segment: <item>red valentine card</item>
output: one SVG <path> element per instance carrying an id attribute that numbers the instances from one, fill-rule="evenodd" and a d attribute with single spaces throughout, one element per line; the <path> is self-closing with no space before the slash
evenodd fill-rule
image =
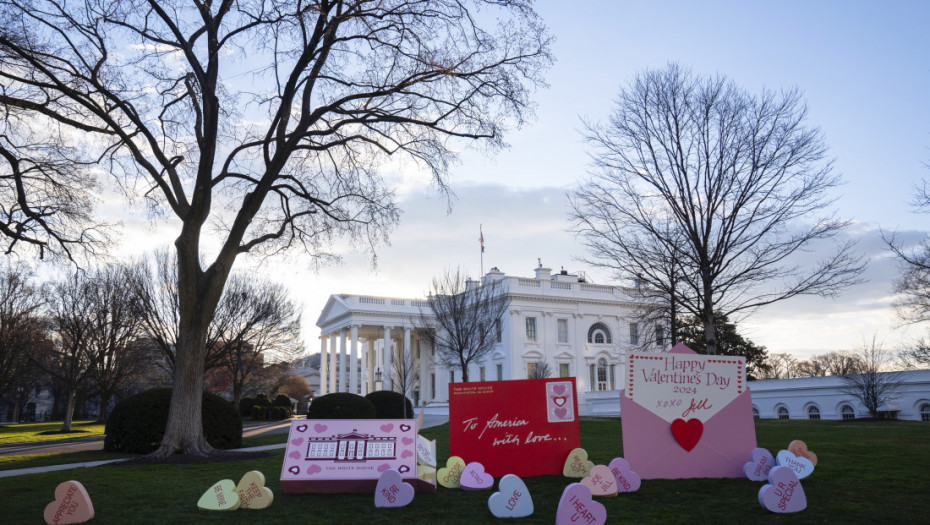
<path id="1" fill-rule="evenodd" d="M 495 477 L 512 474 L 522 477 L 549 474 L 561 475 L 566 458 L 573 449 L 580 447 L 580 434 L 577 413 L 577 401 L 574 378 L 542 379 L 463 383 L 454 383 L 449 386 L 450 402 L 450 453 L 468 462 L 480 462 L 488 473 Z"/>

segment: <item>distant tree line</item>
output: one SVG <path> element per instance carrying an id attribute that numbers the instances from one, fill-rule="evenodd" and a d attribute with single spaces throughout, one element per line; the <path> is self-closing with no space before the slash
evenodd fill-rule
<path id="1" fill-rule="evenodd" d="M 70 431 L 72 419 L 94 417 L 104 423 L 113 402 L 144 389 L 172 384 L 178 333 L 177 287 L 171 256 L 162 251 L 133 264 L 115 264 L 82 270 L 45 282 L 25 266 L 0 266 L 0 411 L 0 419 L 12 420 L 35 419 L 64 420 L 62 431 Z M 206 389 L 225 395 L 237 403 L 244 395 L 261 390 L 301 392 L 309 387 L 293 388 L 296 380 L 288 365 L 304 350 L 300 339 L 301 307 L 289 297 L 283 286 L 251 276 L 234 274 L 221 300 L 207 340 L 207 356 L 203 369 Z M 25 412 L 44 390 L 55 399 L 50 413 Z"/>

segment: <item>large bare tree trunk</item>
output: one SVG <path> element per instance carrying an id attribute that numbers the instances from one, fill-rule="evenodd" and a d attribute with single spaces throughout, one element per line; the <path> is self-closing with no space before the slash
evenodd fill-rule
<path id="1" fill-rule="evenodd" d="M 70 432 L 72 427 L 72 422 L 76 398 L 76 390 L 70 389 L 67 395 L 67 401 L 61 432 Z"/>

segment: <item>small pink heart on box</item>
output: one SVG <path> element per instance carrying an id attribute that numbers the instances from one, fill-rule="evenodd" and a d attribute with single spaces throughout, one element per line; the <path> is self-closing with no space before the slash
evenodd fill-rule
<path id="1" fill-rule="evenodd" d="M 314 465 L 309 466 L 306 471 L 306 474 L 310 475 L 321 472 L 322 468 L 318 465 L 314 464 Z"/>
<path id="2" fill-rule="evenodd" d="M 564 394 L 565 392 L 565 385 L 559 384 L 557 385 L 553 385 L 552 389 L 555 394 L 560 395 Z"/>
<path id="3" fill-rule="evenodd" d="M 414 489 L 409 483 L 403 482 L 399 472 L 390 469 L 381 474 L 376 486 L 375 497 L 375 507 L 402 507 L 408 505 L 412 500 L 414 496 Z"/>
<path id="4" fill-rule="evenodd" d="M 384 424 L 379 427 L 381 431 L 387 433 L 392 431 L 395 425 L 391 424 Z"/>
<path id="5" fill-rule="evenodd" d="M 410 425 L 402 424 L 401 426 L 400 424 L 400 429 L 402 432 L 406 432 L 410 430 L 412 428 Z"/>
<path id="6" fill-rule="evenodd" d="M 382 473 L 390 469 L 390 465 L 386 463 L 379 465 L 376 470 L 380 473 Z"/>
<path id="7" fill-rule="evenodd" d="M 303 443 L 304 439 L 302 438 L 296 438 L 292 440 L 291 439 L 291 444 L 295 446 L 299 446 Z"/>
<path id="8" fill-rule="evenodd" d="M 772 512 L 779 513 L 787 513 L 798 512 L 805 509 L 807 505 L 806 496 L 798 478 L 788 467 L 777 466 L 771 469 L 768 479 L 769 483 L 760 488 L 758 498 L 763 507 Z"/>
<path id="9" fill-rule="evenodd" d="M 472 462 L 465 466 L 460 478 L 459 485 L 463 490 L 482 490 L 493 488 L 494 479 L 491 475 L 486 473 L 483 465 L 479 462 Z"/>
<path id="10" fill-rule="evenodd" d="M 288 457 L 295 459 L 300 459 L 301 455 L 302 454 L 298 451 L 291 451 L 288 455 Z"/>
<path id="11" fill-rule="evenodd" d="M 327 425 L 321 424 L 315 424 L 314 427 L 315 432 L 320 433 L 321 433 L 328 429 Z"/>
<path id="12" fill-rule="evenodd" d="M 579 483 L 572 483 L 564 490 L 557 508 L 556 525 L 571 525 L 579 521 L 579 517 L 587 525 L 603 525 L 606 521 L 606 509 L 603 504 L 593 501 L 591 492 L 587 487 Z"/>
<path id="13" fill-rule="evenodd" d="M 618 492 L 635 492 L 641 487 L 641 476 L 632 470 L 628 461 L 622 458 L 614 458 L 608 466 L 617 483 Z"/>
<path id="14" fill-rule="evenodd" d="M 44 514 L 45 522 L 50 525 L 57 524 L 73 524 L 86 522 L 94 517 L 94 509 L 88 493 L 80 482 L 71 480 L 61 483 L 55 488 L 54 500 L 45 507 Z"/>
<path id="15" fill-rule="evenodd" d="M 412 451 L 408 449 L 409 450 L 404 450 L 401 455 L 402 458 L 407 458 L 413 456 L 413 452 Z"/>
<path id="16" fill-rule="evenodd" d="M 563 407 L 558 407 L 560 408 L 555 408 L 554 411 L 555 415 L 560 419 L 564 419 L 567 415 L 567 409 Z"/>
<path id="17" fill-rule="evenodd" d="M 768 479 L 768 475 L 771 469 L 776 466 L 775 459 L 767 449 L 761 448 L 756 448 L 751 451 L 750 461 L 744 464 L 743 471 L 747 478 L 753 481 L 764 481 Z"/>
<path id="18" fill-rule="evenodd" d="M 591 492 L 593 496 L 603 496 L 612 497 L 618 494 L 617 482 L 611 470 L 606 465 L 595 465 L 591 470 L 589 475 L 581 480 L 581 484 L 587 487 Z"/>
<path id="19" fill-rule="evenodd" d="M 403 437 L 402 439 L 402 443 L 405 445 L 409 445 L 413 443 L 414 439 L 410 437 Z"/>

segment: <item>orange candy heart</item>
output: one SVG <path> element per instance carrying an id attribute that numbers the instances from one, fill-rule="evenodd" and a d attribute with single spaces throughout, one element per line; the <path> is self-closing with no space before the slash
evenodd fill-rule
<path id="1" fill-rule="evenodd" d="M 79 481 L 65 481 L 58 485 L 55 491 L 55 500 L 47 505 L 44 511 L 45 522 L 49 525 L 58 525 L 82 523 L 94 518 L 94 509 L 87 491 Z"/>

